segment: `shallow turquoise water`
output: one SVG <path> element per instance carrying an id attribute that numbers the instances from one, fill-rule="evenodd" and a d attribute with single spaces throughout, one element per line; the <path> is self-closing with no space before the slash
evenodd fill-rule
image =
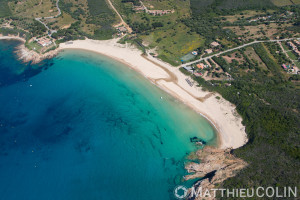
<path id="1" fill-rule="evenodd" d="M 17 61 L 12 52 L 17 42 L 13 41 L 0 41 L 0 189 L 1 199 L 40 199 L 129 199 L 145 200 L 150 199 L 173 199 L 173 190 L 176 185 L 181 184 L 182 176 L 186 173 L 183 167 L 186 155 L 197 148 L 190 141 L 190 137 L 198 136 L 211 144 L 215 144 L 215 133 L 213 128 L 205 119 L 150 83 L 137 73 L 117 62 L 94 53 L 75 50 L 65 51 L 55 58 L 38 65 L 24 65 Z"/>

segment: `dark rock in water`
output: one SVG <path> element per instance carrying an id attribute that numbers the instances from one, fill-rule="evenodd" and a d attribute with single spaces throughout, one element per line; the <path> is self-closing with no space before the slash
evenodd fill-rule
<path id="1" fill-rule="evenodd" d="M 191 139 L 190 137 L 190 142 L 194 143 L 198 145 L 204 145 L 207 143 L 205 141 L 197 137 L 192 137 Z"/>

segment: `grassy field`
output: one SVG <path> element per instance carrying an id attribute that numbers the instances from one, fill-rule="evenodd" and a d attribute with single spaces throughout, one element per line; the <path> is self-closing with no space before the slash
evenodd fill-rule
<path id="1" fill-rule="evenodd" d="M 284 49 L 286 51 L 290 50 L 286 43 L 287 42 L 281 42 L 282 46 Z"/>
<path id="2" fill-rule="evenodd" d="M 156 1 L 148 0 L 144 0 L 143 2 L 146 7 L 151 10 L 170 10 L 174 8 L 174 6 L 173 2 L 169 1 Z"/>
<path id="3" fill-rule="evenodd" d="M 235 15 L 227 15 L 222 17 L 226 18 L 221 21 L 223 22 L 227 21 L 232 23 L 238 21 L 239 19 L 253 17 L 257 15 L 262 15 L 267 13 L 265 11 L 255 10 L 257 11 L 251 10 L 245 10 L 239 13 L 233 14 Z M 267 10 L 268 13 L 272 13 L 275 11 L 273 10 Z"/>
<path id="4" fill-rule="evenodd" d="M 300 61 L 295 61 L 296 66 L 300 69 Z"/>
<path id="5" fill-rule="evenodd" d="M 108 5 L 105 0 L 87 0 L 88 4 L 89 11 L 92 16 L 100 15 L 101 14 L 106 13 L 110 15 L 113 15 L 114 14 L 113 11 Z"/>
<path id="6" fill-rule="evenodd" d="M 11 12 L 9 8 L 8 3 L 6 0 L 0 0 L 0 17 L 5 17 L 11 15 Z"/>
<path id="7" fill-rule="evenodd" d="M 223 27 L 226 28 L 231 29 L 236 35 L 247 38 L 248 39 L 255 39 L 260 38 L 265 36 L 271 38 L 275 38 L 277 33 L 282 33 L 287 31 L 284 30 L 288 27 L 293 26 L 290 24 L 284 24 L 280 25 L 275 23 L 271 23 L 268 25 L 262 24 L 254 26 L 248 26 L 240 27 L 242 26 L 237 26 Z"/>
<path id="8" fill-rule="evenodd" d="M 294 5 L 298 5 L 300 4 L 300 0 L 271 0 L 274 5 L 275 3 L 275 5 L 280 7 L 283 6 Z"/>
<path id="9" fill-rule="evenodd" d="M 299 5 L 300 4 L 300 0 L 292 0 L 294 4 Z"/>
<path id="10" fill-rule="evenodd" d="M 204 39 L 199 35 L 195 33 L 187 33 L 189 28 L 182 24 L 176 24 L 172 29 L 168 30 L 160 29 L 162 30 L 157 30 L 147 35 L 140 36 L 147 43 L 148 43 L 151 48 L 158 47 L 158 53 L 166 60 L 175 62 L 177 63 L 171 63 L 178 65 L 181 57 L 186 54 L 192 51 L 200 46 L 204 44 Z"/>
<path id="11" fill-rule="evenodd" d="M 293 60 L 298 60 L 297 56 L 291 51 L 288 51 L 287 53 L 289 57 Z"/>
<path id="12" fill-rule="evenodd" d="M 60 28 L 65 29 L 63 28 L 68 28 L 71 24 L 75 22 L 76 20 L 71 17 L 68 13 L 63 13 L 61 17 L 59 17 L 57 21 L 53 26 L 58 26 Z"/>
<path id="13" fill-rule="evenodd" d="M 55 15 L 57 14 L 57 10 L 55 6 L 55 1 L 53 2 L 50 0 L 42 0 L 44 1 L 36 0 L 29 0 L 25 1 L 18 1 L 17 5 L 15 2 L 9 2 L 9 6 L 15 16 L 19 16 L 25 18 L 48 17 L 49 16 Z"/>
<path id="14" fill-rule="evenodd" d="M 248 47 L 245 49 L 245 53 L 248 58 L 254 63 L 255 61 L 258 62 L 258 66 L 262 68 L 263 70 L 267 70 L 268 69 L 266 65 L 265 64 L 256 53 L 253 48 L 254 47 Z"/>
<path id="15" fill-rule="evenodd" d="M 200 14 L 204 12 L 207 12 L 209 7 L 211 7 L 216 8 L 221 10 L 240 9 L 255 9 L 270 8 L 274 7 L 274 4 L 269 0 L 201 0 L 203 1 L 195 0 L 191 0 L 191 8 L 194 14 Z"/>
<path id="16" fill-rule="evenodd" d="M 28 48 L 37 52 L 41 52 L 40 51 L 42 48 L 43 47 L 36 42 L 37 41 L 33 41 L 29 43 L 25 46 Z"/>
<path id="17" fill-rule="evenodd" d="M 269 50 L 264 43 L 261 43 L 262 46 L 264 50 L 267 54 L 266 54 L 269 59 L 274 63 L 276 63 L 276 69 L 272 69 L 275 70 L 282 71 L 282 67 L 281 69 L 280 64 L 278 64 L 278 62 L 270 52 Z M 265 63 L 267 67 L 268 67 L 267 63 Z M 261 54 L 260 57 L 262 56 Z"/>
<path id="18" fill-rule="evenodd" d="M 143 40 L 143 43 L 151 48 L 157 47 L 156 49 L 161 59 L 170 63 L 177 66 L 180 62 L 180 58 L 184 55 L 203 45 L 204 41 L 204 38 L 194 32 L 190 32 L 190 28 L 185 25 L 181 22 L 181 19 L 184 19 L 190 16 L 190 5 L 188 1 L 177 0 L 155 1 L 144 1 L 144 3 L 148 8 L 155 9 L 161 9 L 163 10 L 172 9 L 176 11 L 173 13 L 161 16 L 154 16 L 149 14 L 143 13 L 137 13 L 132 10 L 132 3 L 122 3 L 122 0 L 114 0 L 113 3 L 115 6 L 124 17 L 127 22 L 132 26 L 138 24 L 137 28 L 138 27 L 146 27 L 145 30 L 138 30 L 138 37 Z M 151 28 L 152 24 L 159 22 L 164 26 L 156 28 Z"/>
<path id="19" fill-rule="evenodd" d="M 275 5 L 280 7 L 281 6 L 293 5 L 292 1 L 288 0 L 272 0 L 272 3 L 275 4 Z"/>

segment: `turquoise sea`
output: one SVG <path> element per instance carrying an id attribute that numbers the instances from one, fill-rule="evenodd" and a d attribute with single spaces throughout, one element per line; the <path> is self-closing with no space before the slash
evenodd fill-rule
<path id="1" fill-rule="evenodd" d="M 174 199 L 173 190 L 176 185 L 182 184 L 182 176 L 186 174 L 183 163 L 188 162 L 186 156 L 197 148 L 189 139 L 196 136 L 213 145 L 216 141 L 216 135 L 214 129 L 204 118 L 152 84 L 139 74 L 122 64 L 92 52 L 73 50 L 64 51 L 54 58 L 35 65 L 20 63 L 13 52 L 19 42 L 15 41 L 0 41 L 0 199 L 7 200 L 96 200 L 101 199 L 110 200 L 161 200 Z"/>

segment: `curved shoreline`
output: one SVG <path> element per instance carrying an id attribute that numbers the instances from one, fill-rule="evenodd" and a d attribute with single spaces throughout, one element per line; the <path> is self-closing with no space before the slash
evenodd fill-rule
<path id="1" fill-rule="evenodd" d="M 241 124 L 242 120 L 235 110 L 235 106 L 222 98 L 219 100 L 214 97 L 218 96 L 214 93 L 202 91 L 200 87 L 190 87 L 185 80 L 187 77 L 178 70 L 179 69 L 150 56 L 142 56 L 140 51 L 134 47 L 117 43 L 117 39 L 98 41 L 86 39 L 87 40 L 79 40 L 60 44 L 59 48 L 47 55 L 40 55 L 40 60 L 54 55 L 58 52 L 65 49 L 76 49 L 92 51 L 116 60 L 128 66 L 141 74 L 150 81 L 182 102 L 194 110 L 209 121 L 214 126 L 217 131 L 217 135 L 218 147 L 223 149 L 230 148 L 238 148 L 244 145 L 248 140 L 245 131 L 245 127 Z M 0 39 L 16 39 L 24 41 L 22 38 L 14 37 L 0 37 Z"/>

